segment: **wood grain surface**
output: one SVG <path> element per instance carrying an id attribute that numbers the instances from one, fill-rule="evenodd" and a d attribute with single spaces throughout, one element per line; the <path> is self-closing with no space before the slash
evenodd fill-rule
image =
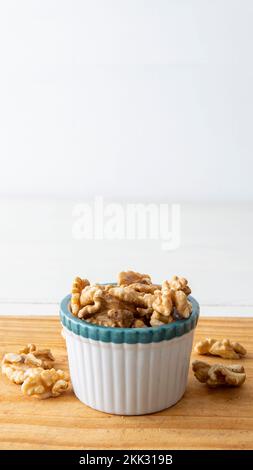
<path id="1" fill-rule="evenodd" d="M 98 412 L 82 404 L 75 396 L 72 389 L 60 397 L 43 401 L 23 396 L 19 386 L 12 384 L 1 374 L 0 413 L 0 449 L 7 449 L 253 449 L 253 319 L 225 318 L 200 319 L 195 336 L 195 341 L 207 336 L 219 338 L 228 337 L 233 340 L 239 340 L 248 350 L 248 356 L 239 362 L 245 366 L 247 374 L 247 381 L 241 388 L 212 390 L 196 381 L 190 370 L 187 389 L 181 401 L 169 409 L 152 415 L 123 417 Z M 16 351 L 24 344 L 31 342 L 51 348 L 57 360 L 56 367 L 67 369 L 67 356 L 64 341 L 61 336 L 59 320 L 55 317 L 0 317 L 0 353 Z M 207 358 L 210 363 L 218 362 L 216 358 Z M 219 362 L 228 362 L 218 359 Z"/>

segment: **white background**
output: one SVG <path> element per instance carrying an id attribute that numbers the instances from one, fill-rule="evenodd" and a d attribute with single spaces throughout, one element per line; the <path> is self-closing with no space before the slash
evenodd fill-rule
<path id="1" fill-rule="evenodd" d="M 2 0 L 0 4 L 0 195 L 1 199 L 0 264 L 0 313 L 36 313 L 42 304 L 42 313 L 48 311 L 46 305 L 55 305 L 66 292 L 73 276 L 79 274 L 97 279 L 114 277 L 118 269 L 131 267 L 153 273 L 157 279 L 178 272 L 188 275 L 205 312 L 211 305 L 213 315 L 229 310 L 239 314 L 252 313 L 251 281 L 253 277 L 252 261 L 253 143 L 252 135 L 253 81 L 252 49 L 253 43 L 253 2 L 249 0 L 38 0 Z M 92 200 L 97 194 L 114 201 L 183 202 L 183 229 L 182 246 L 173 253 L 165 254 L 154 244 L 103 243 L 78 244 L 71 239 L 72 209 L 74 202 Z"/>
<path id="2" fill-rule="evenodd" d="M 244 200 L 253 199 L 253 187 L 251 183 L 253 143 L 252 135 L 253 79 L 252 53 L 253 37 L 253 4 L 251 0 L 18 0 L 2 0 L 0 5 L 0 36 L 1 52 L 0 97 L 1 153 L 0 192 L 5 195 L 47 195 L 66 197 L 91 197 L 98 193 L 112 197 L 187 200 L 201 201 L 206 200 Z"/>

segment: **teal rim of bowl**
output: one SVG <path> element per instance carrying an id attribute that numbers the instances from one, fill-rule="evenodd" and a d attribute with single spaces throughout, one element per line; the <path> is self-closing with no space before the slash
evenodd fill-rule
<path id="1" fill-rule="evenodd" d="M 145 343 L 157 343 L 166 340 L 170 340 L 176 337 L 180 337 L 194 329 L 197 324 L 200 310 L 198 302 L 191 296 L 187 296 L 192 305 L 192 312 L 189 318 L 186 319 L 176 320 L 168 324 L 156 327 L 138 328 L 113 328 L 89 323 L 74 316 L 72 314 L 69 310 L 69 306 L 71 295 L 67 295 L 60 303 L 60 318 L 63 326 L 67 328 L 68 330 L 81 337 L 97 341 L 101 341 L 107 343 L 113 343 L 120 344 L 125 343 L 130 344 Z"/>

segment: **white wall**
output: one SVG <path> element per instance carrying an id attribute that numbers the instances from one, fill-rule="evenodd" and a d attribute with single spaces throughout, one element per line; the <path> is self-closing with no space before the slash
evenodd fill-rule
<path id="1" fill-rule="evenodd" d="M 0 314 L 16 314 L 57 313 L 57 303 L 69 289 L 73 276 L 80 275 L 98 281 L 114 279 L 118 270 L 131 268 L 152 274 L 157 281 L 176 273 L 188 276 L 194 294 L 201 304 L 202 314 L 252 315 L 253 309 L 251 282 L 253 275 L 252 223 L 253 205 L 243 203 L 253 201 L 252 164 L 253 142 L 252 136 L 253 80 L 252 50 L 253 40 L 253 1 L 247 0 L 0 0 Z M 109 200 L 182 202 L 182 243 L 174 252 L 163 252 L 155 241 L 76 241 L 72 235 L 74 201 L 92 200 L 98 194 Z"/>
<path id="2" fill-rule="evenodd" d="M 200 301 L 202 315 L 253 316 L 252 282 L 253 276 L 253 252 L 252 248 L 253 230 L 253 205 L 210 204 L 198 205 L 181 205 L 181 243 L 177 250 L 171 251 L 163 251 L 161 240 L 152 240 L 148 238 L 144 240 L 108 239 L 98 240 L 74 239 L 72 235 L 73 219 L 73 205 L 71 201 L 19 200 L 0 200 L 1 227 L 0 234 L 0 315 L 13 314 L 58 314 L 58 301 L 70 291 L 72 281 L 77 274 L 93 282 L 112 282 L 120 270 L 132 269 L 150 273 L 154 282 L 160 282 L 164 279 L 170 279 L 173 274 L 181 274 L 188 278 L 193 294 Z"/>
<path id="3" fill-rule="evenodd" d="M 0 4 L 0 157 L 1 161 L 0 182 L 0 195 L 11 196 L 15 195 L 71 197 L 91 197 L 97 194 L 114 198 L 138 199 L 205 200 L 243 201 L 253 199 L 253 186 L 251 182 L 253 141 L 252 136 L 253 77 L 252 56 L 253 30 L 253 2 L 249 0 L 57 0 L 2 0 Z"/>

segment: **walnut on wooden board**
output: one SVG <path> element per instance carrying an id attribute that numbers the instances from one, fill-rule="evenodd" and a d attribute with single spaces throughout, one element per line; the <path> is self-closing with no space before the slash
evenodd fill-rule
<path id="1" fill-rule="evenodd" d="M 20 350 L 19 349 L 19 354 L 27 354 L 25 355 L 31 354 L 37 358 L 38 359 L 42 361 L 40 365 L 44 368 L 50 368 L 52 367 L 52 363 L 55 359 L 50 349 L 46 348 L 47 349 L 38 349 L 36 345 L 32 343 L 31 344 L 27 344 L 25 347 Z"/>
<path id="2" fill-rule="evenodd" d="M 239 365 L 229 365 L 217 364 L 211 365 L 207 363 L 200 361 L 194 361 L 192 364 L 192 368 L 195 376 L 200 382 L 205 383 L 211 388 L 215 388 L 221 386 L 228 386 L 236 387 L 241 386 L 245 382 L 246 378 L 246 374 L 243 366 Z"/>
<path id="3" fill-rule="evenodd" d="M 22 384 L 24 380 L 24 375 L 27 369 L 31 367 L 30 365 L 24 364 L 20 355 L 12 353 L 9 353 L 4 356 L 1 365 L 2 374 L 6 376 L 8 379 L 14 383 L 18 384 Z"/>
<path id="4" fill-rule="evenodd" d="M 63 393 L 68 388 L 69 384 L 69 377 L 64 371 L 60 370 L 51 369 L 45 370 L 41 368 L 34 369 L 28 369 L 25 373 L 24 381 L 21 387 L 21 391 L 22 391 L 24 395 L 33 396 L 37 398 L 44 399 L 52 397 L 56 397 Z"/>
<path id="5" fill-rule="evenodd" d="M 17 353 L 6 353 L 3 358 L 1 364 L 2 372 L 8 379 L 17 384 L 21 384 L 24 380 L 24 376 L 26 371 L 31 368 L 40 368 L 47 369 L 52 367 L 54 361 L 54 357 L 49 349 L 39 349 L 33 344 L 29 344 L 26 346 Z"/>
<path id="6" fill-rule="evenodd" d="M 225 359 L 231 359 L 229 360 L 239 359 L 247 354 L 246 350 L 240 343 L 236 342 L 232 342 L 228 339 L 217 340 L 213 338 L 206 338 L 198 342 L 195 346 L 194 351 L 201 355 L 210 355 L 219 356 Z"/>

